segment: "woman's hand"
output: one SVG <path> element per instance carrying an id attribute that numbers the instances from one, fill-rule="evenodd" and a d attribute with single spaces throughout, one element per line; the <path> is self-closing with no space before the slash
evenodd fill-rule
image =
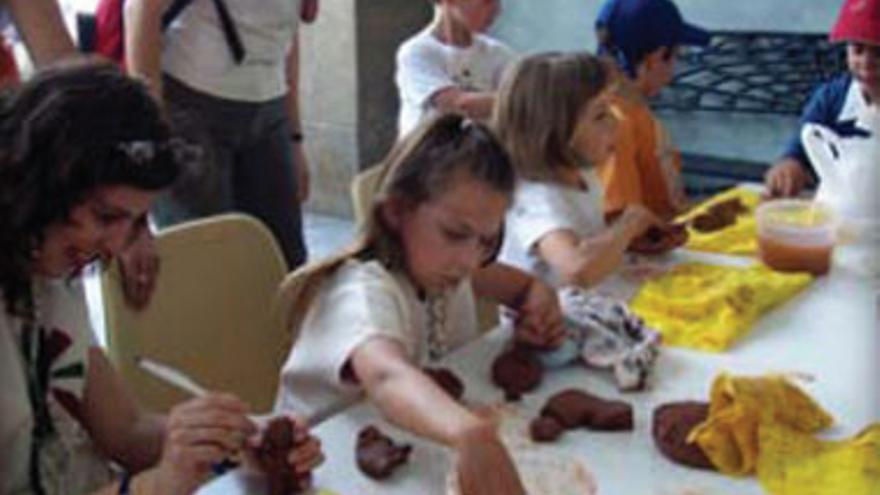
<path id="1" fill-rule="evenodd" d="M 520 304 L 516 311 L 518 312 L 515 325 L 515 335 L 517 340 L 541 348 L 555 348 L 562 344 L 565 338 L 565 330 L 561 310 L 556 292 L 537 278 L 533 278 L 529 284 Z"/>
<path id="2" fill-rule="evenodd" d="M 212 394 L 205 397 L 193 399 L 173 408 L 167 418 L 165 439 L 161 458 L 153 477 L 153 493 L 172 495 L 181 495 L 193 493 L 211 471 L 212 466 L 241 451 L 247 438 L 256 431 L 256 427 L 247 417 L 247 405 L 230 394 Z"/>
<path id="3" fill-rule="evenodd" d="M 525 495 L 525 491 L 514 464 L 505 447 L 497 436 L 496 427 L 492 422 L 484 420 L 462 431 L 455 445 L 457 454 L 456 467 L 459 495 Z"/>
<path id="4" fill-rule="evenodd" d="M 118 255 L 118 259 L 121 275 L 123 293 L 129 306 L 136 310 L 144 309 L 149 303 L 155 288 L 160 266 L 159 256 L 156 249 L 153 235 L 148 227 L 145 225 L 139 229 L 129 245 Z"/>

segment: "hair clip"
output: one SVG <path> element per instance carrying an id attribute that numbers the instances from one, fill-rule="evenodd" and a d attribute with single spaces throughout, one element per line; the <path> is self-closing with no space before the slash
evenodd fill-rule
<path id="1" fill-rule="evenodd" d="M 115 146 L 126 155 L 129 160 L 139 165 L 146 165 L 154 161 L 160 153 L 170 152 L 176 162 L 181 163 L 190 163 L 201 159 L 203 149 L 199 146 L 190 144 L 179 138 L 172 138 L 165 141 L 158 142 L 151 140 L 137 140 L 119 143 Z"/>
<path id="2" fill-rule="evenodd" d="M 138 140 L 118 143 L 116 147 L 121 151 L 133 162 L 137 164 L 144 165 L 150 163 L 155 159 L 157 152 L 157 142 L 150 140 Z"/>
<path id="3" fill-rule="evenodd" d="M 176 162 L 181 164 L 194 163 L 199 161 L 203 158 L 204 151 L 202 147 L 198 145 L 190 143 L 180 138 L 176 137 L 168 140 L 167 145 L 170 149 Z"/>

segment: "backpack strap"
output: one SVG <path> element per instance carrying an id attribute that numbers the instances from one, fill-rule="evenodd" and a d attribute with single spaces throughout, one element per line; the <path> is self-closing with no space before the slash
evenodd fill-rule
<path id="1" fill-rule="evenodd" d="M 212 0 L 215 7 L 228 48 L 233 59 L 238 65 L 242 62 L 245 56 L 245 49 L 237 28 L 233 19 L 224 0 Z M 168 27 L 193 0 L 174 0 L 162 16 L 162 27 L 163 31 Z"/>
<path id="2" fill-rule="evenodd" d="M 166 11 L 162 15 L 161 21 L 162 31 L 166 30 L 168 27 L 193 0 L 173 0 L 173 1 Z"/>

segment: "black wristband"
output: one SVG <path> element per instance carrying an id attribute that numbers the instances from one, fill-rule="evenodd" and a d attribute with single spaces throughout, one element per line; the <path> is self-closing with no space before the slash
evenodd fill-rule
<path id="1" fill-rule="evenodd" d="M 302 133 L 303 132 L 292 132 L 290 135 L 290 140 L 296 143 L 300 143 L 302 142 L 304 137 Z"/>

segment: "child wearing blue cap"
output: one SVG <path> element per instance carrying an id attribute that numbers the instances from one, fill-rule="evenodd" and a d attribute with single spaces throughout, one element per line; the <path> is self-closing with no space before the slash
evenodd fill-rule
<path id="1" fill-rule="evenodd" d="M 494 92 L 499 84 L 502 72 L 514 59 L 514 52 L 501 42 L 482 33 L 489 27 L 500 11 L 500 0 L 428 0 L 434 5 L 435 15 L 429 25 L 401 45 L 397 51 L 395 80 L 400 98 L 400 111 L 398 121 L 398 135 L 402 137 L 416 127 L 419 122 L 436 113 L 454 113 L 479 120 L 489 119 L 495 99 Z"/>
<path id="2" fill-rule="evenodd" d="M 766 174 L 765 183 L 768 194 L 772 196 L 793 196 L 798 194 L 808 185 L 814 182 L 815 174 L 800 140 L 800 129 L 804 123 L 811 122 L 825 125 L 841 135 L 848 135 L 858 133 L 856 122 L 859 116 L 872 107 L 877 108 L 880 101 L 880 0 L 846 0 L 830 35 L 831 42 L 847 42 L 847 63 L 849 71 L 819 87 L 813 95 L 802 114 L 801 123 L 791 138 L 782 157 Z"/>
<path id="3" fill-rule="evenodd" d="M 686 206 L 687 201 L 680 175 L 680 158 L 661 123 L 656 119 L 647 103 L 647 99 L 656 95 L 671 81 L 677 56 L 677 48 L 682 45 L 706 45 L 709 40 L 709 32 L 685 22 L 676 6 L 669 0 L 606 0 L 595 22 L 600 54 L 612 57 L 625 76 L 612 97 L 612 109 L 620 120 L 614 154 L 598 168 L 605 189 L 604 208 L 606 215 L 613 216 L 623 211 L 628 205 L 641 204 L 660 217 L 672 218 Z"/>

